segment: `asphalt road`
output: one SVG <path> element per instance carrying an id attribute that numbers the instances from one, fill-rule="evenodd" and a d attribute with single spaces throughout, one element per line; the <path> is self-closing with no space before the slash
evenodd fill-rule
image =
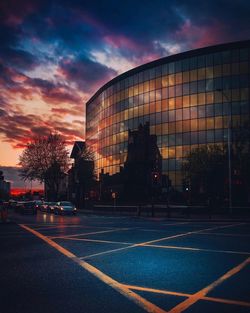
<path id="1" fill-rule="evenodd" d="M 242 313 L 250 312 L 250 223 L 228 222 L 169 221 L 164 219 L 125 217 L 80 216 L 72 217 L 38 213 L 38 216 L 28 216 L 12 215 L 12 221 L 16 222 L 0 226 L 1 249 L 0 264 L 0 313 L 38 313 L 42 312 L 59 313 L 74 313 L 149 312 L 162 313 L 199 312 Z"/>

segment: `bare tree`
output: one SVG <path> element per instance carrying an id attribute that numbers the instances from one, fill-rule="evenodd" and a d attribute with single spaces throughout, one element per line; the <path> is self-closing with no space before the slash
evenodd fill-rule
<path id="1" fill-rule="evenodd" d="M 30 143 L 28 143 L 26 148 L 23 152 L 20 157 L 20 163 L 21 167 L 20 172 L 20 177 L 24 180 L 30 180 L 38 179 L 41 183 L 45 183 L 49 190 L 54 194 L 57 199 L 60 181 L 67 171 L 69 167 L 69 160 L 68 151 L 66 150 L 65 143 L 60 135 L 56 134 L 50 134 L 49 136 L 43 137 L 41 136 L 36 138 Z"/>

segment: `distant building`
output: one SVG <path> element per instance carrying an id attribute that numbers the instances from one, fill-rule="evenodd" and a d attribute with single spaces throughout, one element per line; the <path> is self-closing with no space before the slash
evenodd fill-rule
<path id="1" fill-rule="evenodd" d="M 3 171 L 0 171 L 0 199 L 5 199 L 9 198 L 10 194 L 11 187 L 11 183 L 7 181 L 6 182 L 3 175 Z"/>
<path id="2" fill-rule="evenodd" d="M 68 199 L 74 202 L 77 207 L 80 208 L 84 207 L 85 202 L 85 198 L 90 197 L 93 182 L 94 164 L 93 160 L 88 160 L 84 154 L 86 150 L 85 141 L 75 141 L 74 145 L 71 152 L 70 158 L 74 160 L 71 168 L 68 172 Z"/>

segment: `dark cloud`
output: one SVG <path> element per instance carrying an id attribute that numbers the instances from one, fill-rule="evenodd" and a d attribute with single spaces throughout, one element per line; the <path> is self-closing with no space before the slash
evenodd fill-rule
<path id="1" fill-rule="evenodd" d="M 76 60 L 64 59 L 60 64 L 60 70 L 67 80 L 74 81 L 78 86 L 82 90 L 86 92 L 92 92 L 100 85 L 104 83 L 114 77 L 118 73 L 110 68 L 99 63 L 93 61 L 83 56 Z"/>

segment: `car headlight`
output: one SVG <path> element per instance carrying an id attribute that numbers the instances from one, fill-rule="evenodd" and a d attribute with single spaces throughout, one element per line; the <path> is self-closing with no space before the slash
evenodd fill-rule
<path id="1" fill-rule="evenodd" d="M 60 207 L 60 210 L 64 210 L 64 208 L 62 207 Z"/>

